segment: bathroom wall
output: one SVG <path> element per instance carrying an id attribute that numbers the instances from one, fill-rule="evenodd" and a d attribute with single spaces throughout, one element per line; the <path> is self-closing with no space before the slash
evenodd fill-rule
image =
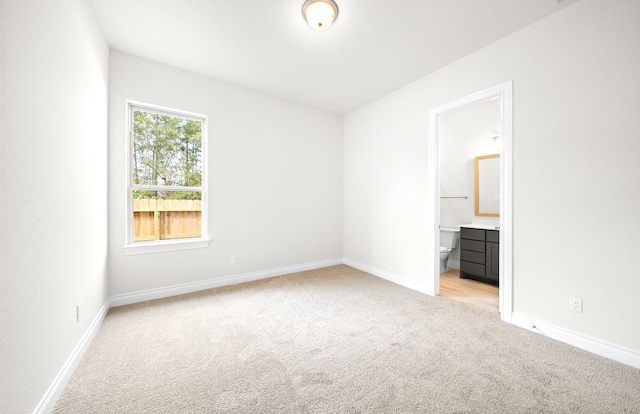
<path id="1" fill-rule="evenodd" d="M 428 115 L 430 109 L 506 81 L 513 80 L 514 118 L 514 307 L 515 313 L 640 353 L 640 334 L 628 316 L 640 314 L 640 279 L 631 267 L 640 247 L 640 183 L 638 125 L 640 81 L 640 3 L 636 0 L 582 0 L 346 116 L 344 143 L 345 150 L 344 257 L 417 284 L 426 281 L 428 263 L 427 241 L 434 237 L 427 224 L 429 182 L 427 159 Z M 572 312 L 568 307 L 570 295 L 583 299 L 583 313 Z"/>
<path id="2" fill-rule="evenodd" d="M 500 127 L 501 118 L 500 111 L 500 102 L 497 98 L 480 102 L 466 107 L 442 114 L 440 118 L 440 139 L 439 143 L 440 175 L 440 197 L 454 197 L 467 196 L 469 199 L 456 199 L 440 198 L 440 223 L 441 227 L 457 228 L 461 225 L 472 223 L 475 213 L 475 157 L 485 155 L 500 153 L 502 143 L 500 139 L 494 141 L 493 138 L 501 134 Z M 459 247 L 449 254 L 450 266 L 457 267 L 459 260 Z"/>

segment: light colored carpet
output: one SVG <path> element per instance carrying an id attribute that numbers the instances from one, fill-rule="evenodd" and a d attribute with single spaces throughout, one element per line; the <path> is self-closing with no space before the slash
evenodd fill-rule
<path id="1" fill-rule="evenodd" d="M 429 297 L 343 265 L 329 268 L 112 309 L 54 408 L 54 413 L 634 413 L 640 413 L 640 371 L 503 323 L 494 314 L 442 297 Z"/>

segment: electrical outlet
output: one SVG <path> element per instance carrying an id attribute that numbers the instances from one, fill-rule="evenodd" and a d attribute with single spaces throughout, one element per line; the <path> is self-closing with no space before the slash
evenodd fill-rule
<path id="1" fill-rule="evenodd" d="M 81 308 L 82 302 L 79 302 L 76 306 L 76 322 L 79 322 L 81 318 Z"/>
<path id="2" fill-rule="evenodd" d="M 237 255 L 232 255 L 230 259 L 230 263 L 232 264 L 236 264 L 238 263 L 238 259 Z"/>
<path id="3" fill-rule="evenodd" d="M 570 297 L 569 304 L 569 309 L 576 312 L 582 313 L 582 299 L 578 298 Z"/>
<path id="4" fill-rule="evenodd" d="M 377 257 L 377 252 L 374 248 L 372 251 L 372 257 L 375 257 L 373 258 Z"/>

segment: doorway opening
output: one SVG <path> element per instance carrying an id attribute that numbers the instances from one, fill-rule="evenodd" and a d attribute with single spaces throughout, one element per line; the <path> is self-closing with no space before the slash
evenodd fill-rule
<path id="1" fill-rule="evenodd" d="M 441 148 L 446 147 L 445 140 L 446 117 L 451 117 L 458 111 L 480 104 L 478 107 L 494 105 L 499 109 L 499 152 L 499 194 L 494 196 L 495 203 L 499 204 L 499 217 L 488 219 L 476 217 L 481 224 L 495 225 L 499 231 L 499 258 L 497 258 L 500 270 L 498 278 L 500 285 L 498 303 L 501 319 L 510 323 L 513 310 L 513 225 L 512 221 L 513 213 L 513 176 L 512 91 L 512 80 L 442 105 L 429 111 L 429 167 L 430 177 L 428 223 L 428 255 L 432 260 L 427 273 L 427 285 L 428 293 L 434 296 L 440 294 L 440 232 L 441 218 L 441 196 L 449 197 L 446 202 L 458 201 L 463 203 L 478 200 L 476 194 L 441 194 L 441 178 L 443 170 L 443 162 L 447 162 L 447 168 L 451 168 L 449 161 L 441 152 Z M 490 147 L 485 146 L 482 152 L 490 151 Z M 461 175 L 469 175 L 469 171 L 463 171 Z M 487 138 L 496 142 L 494 135 Z M 483 223 L 482 219 L 494 221 Z M 497 145 L 494 143 L 478 145 Z M 464 199 L 465 196 L 472 200 Z M 444 216 L 445 220 L 451 219 Z"/>

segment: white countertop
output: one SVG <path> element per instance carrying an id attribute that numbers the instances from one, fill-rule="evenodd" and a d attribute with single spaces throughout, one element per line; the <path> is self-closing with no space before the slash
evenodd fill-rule
<path id="1" fill-rule="evenodd" d="M 465 225 L 461 225 L 460 227 L 480 229 L 491 230 L 496 230 L 496 226 L 495 225 L 483 224 L 463 224 Z"/>

